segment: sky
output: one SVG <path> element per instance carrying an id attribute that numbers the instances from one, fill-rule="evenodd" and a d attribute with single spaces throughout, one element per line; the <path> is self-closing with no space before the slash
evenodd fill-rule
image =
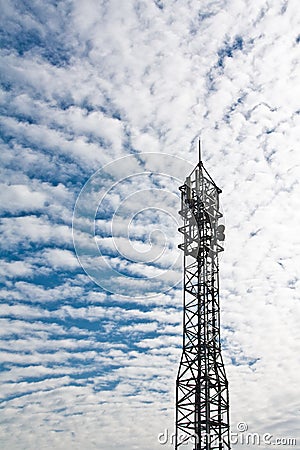
<path id="1" fill-rule="evenodd" d="M 299 282 L 300 276 L 299 193 L 300 77 L 300 14 L 297 0 L 60 0 L 1 0 L 1 187 L 0 191 L 1 263 L 0 441 L 2 450 L 117 450 L 155 450 L 171 448 L 171 437 L 163 446 L 158 436 L 174 433 L 175 381 L 182 345 L 182 256 L 177 247 L 180 242 L 179 186 L 197 161 L 197 139 L 201 136 L 204 165 L 222 191 L 221 200 L 226 228 L 225 250 L 220 260 L 220 287 L 222 348 L 230 390 L 231 429 L 237 436 L 236 450 L 246 448 L 242 441 L 248 433 L 269 434 L 272 439 L 297 438 L 300 446 L 299 417 Z M 261 450 L 271 446 L 261 442 Z"/>

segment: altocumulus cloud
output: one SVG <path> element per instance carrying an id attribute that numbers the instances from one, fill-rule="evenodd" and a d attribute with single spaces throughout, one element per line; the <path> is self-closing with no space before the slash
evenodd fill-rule
<path id="1" fill-rule="evenodd" d="M 296 146 L 299 141 L 299 8 L 296 0 L 270 2 L 245 0 L 85 1 L 2 1 L 1 98 L 1 230 L 2 234 L 1 287 L 1 447 L 6 450 L 49 449 L 160 449 L 156 436 L 166 428 L 173 430 L 174 383 L 181 343 L 181 291 L 178 285 L 169 291 L 143 297 L 143 282 L 146 293 L 147 278 L 168 265 L 168 255 L 176 256 L 176 224 L 165 217 L 146 211 L 126 222 L 119 206 L 127 199 L 123 211 L 147 208 L 148 194 L 136 204 L 130 203 L 130 193 L 149 188 L 176 191 L 177 182 L 150 174 L 122 182 L 120 191 L 112 189 L 106 197 L 105 210 L 96 214 L 97 245 L 103 245 L 106 260 L 129 276 L 128 286 L 138 283 L 141 298 L 110 294 L 92 282 L 77 262 L 72 239 L 72 218 L 75 201 L 83 185 L 98 169 L 120 157 L 135 155 L 137 167 L 147 171 L 147 160 L 139 158 L 142 152 L 163 152 L 196 163 L 195 139 L 202 133 L 206 166 L 223 190 L 222 199 L 226 222 L 226 251 L 221 261 L 222 327 L 223 345 L 231 393 L 231 421 L 234 432 L 239 421 L 247 422 L 250 431 L 297 438 L 299 347 L 299 158 Z M 115 252 L 111 239 L 111 213 L 119 212 L 114 227 L 119 248 L 126 251 L 127 231 L 132 232 L 129 258 Z M 87 250 L 91 244 L 88 219 L 80 223 L 81 239 Z M 163 255 L 159 265 L 145 257 L 145 250 L 154 247 Z M 161 174 L 170 173 L 159 156 L 154 170 Z M 165 278 L 171 281 L 178 278 L 180 267 L 177 263 Z M 157 221 L 166 236 L 149 234 Z M 129 263 L 136 251 L 141 257 L 134 267 Z M 176 198 L 170 203 L 176 216 Z M 129 168 L 120 166 L 119 176 Z"/>

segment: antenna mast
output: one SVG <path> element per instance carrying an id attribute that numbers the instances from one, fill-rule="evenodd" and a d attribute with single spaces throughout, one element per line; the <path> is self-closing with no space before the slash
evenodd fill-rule
<path id="1" fill-rule="evenodd" d="M 202 163 L 201 152 L 202 148 L 201 150 L 201 137 L 200 137 L 198 142 L 198 146 L 199 160 L 199 167 L 200 167 Z"/>
<path id="2" fill-rule="evenodd" d="M 222 216 L 219 207 L 219 195 L 221 191 L 213 181 L 203 166 L 201 155 L 201 143 L 199 139 L 199 162 L 191 174 L 187 177 L 184 185 L 179 188 L 181 192 L 181 207 L 180 214 L 183 218 L 184 224 L 179 230 L 183 235 L 183 243 L 178 246 L 184 251 L 183 332 L 183 346 L 176 384 L 176 433 L 175 450 L 230 450 L 229 425 L 229 401 L 228 384 L 221 352 L 220 332 L 219 271 L 218 254 L 224 249 L 219 243 L 224 240 L 224 225 L 219 225 L 218 221 Z"/>

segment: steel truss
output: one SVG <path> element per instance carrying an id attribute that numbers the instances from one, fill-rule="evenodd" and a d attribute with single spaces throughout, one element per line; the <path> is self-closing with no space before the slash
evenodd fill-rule
<path id="1" fill-rule="evenodd" d="M 224 225 L 218 225 L 218 221 L 222 216 L 219 207 L 219 195 L 221 191 L 215 184 L 205 169 L 199 157 L 199 163 L 181 188 L 181 207 L 180 214 L 184 220 L 184 225 L 178 230 L 183 234 L 184 242 L 178 246 L 184 251 L 184 308 L 183 331 L 183 349 L 176 384 L 176 423 L 175 450 L 180 448 L 188 450 L 192 444 L 194 450 L 230 450 L 229 429 L 229 406 L 228 385 L 221 353 L 220 332 L 219 275 L 218 253 L 223 250 L 220 241 L 224 240 Z"/>

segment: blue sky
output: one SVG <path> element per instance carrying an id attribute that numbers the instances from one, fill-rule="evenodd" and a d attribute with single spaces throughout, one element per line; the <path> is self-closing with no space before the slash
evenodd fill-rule
<path id="1" fill-rule="evenodd" d="M 232 431 L 236 431 L 238 422 L 247 422 L 249 432 L 270 433 L 277 437 L 299 437 L 299 391 L 299 159 L 298 152 L 300 111 L 299 98 L 299 8 L 296 1 L 199 0 L 25 1 L 1 1 L 1 187 L 0 191 L 1 263 L 0 443 L 3 450 L 65 449 L 162 449 L 156 437 L 167 428 L 173 432 L 174 410 L 174 383 L 180 355 L 182 312 L 180 236 L 176 228 L 180 226 L 178 186 L 197 160 L 197 139 L 201 134 L 206 168 L 223 191 L 221 198 L 226 226 L 225 250 L 221 260 L 221 292 L 223 349 L 230 386 Z"/>

